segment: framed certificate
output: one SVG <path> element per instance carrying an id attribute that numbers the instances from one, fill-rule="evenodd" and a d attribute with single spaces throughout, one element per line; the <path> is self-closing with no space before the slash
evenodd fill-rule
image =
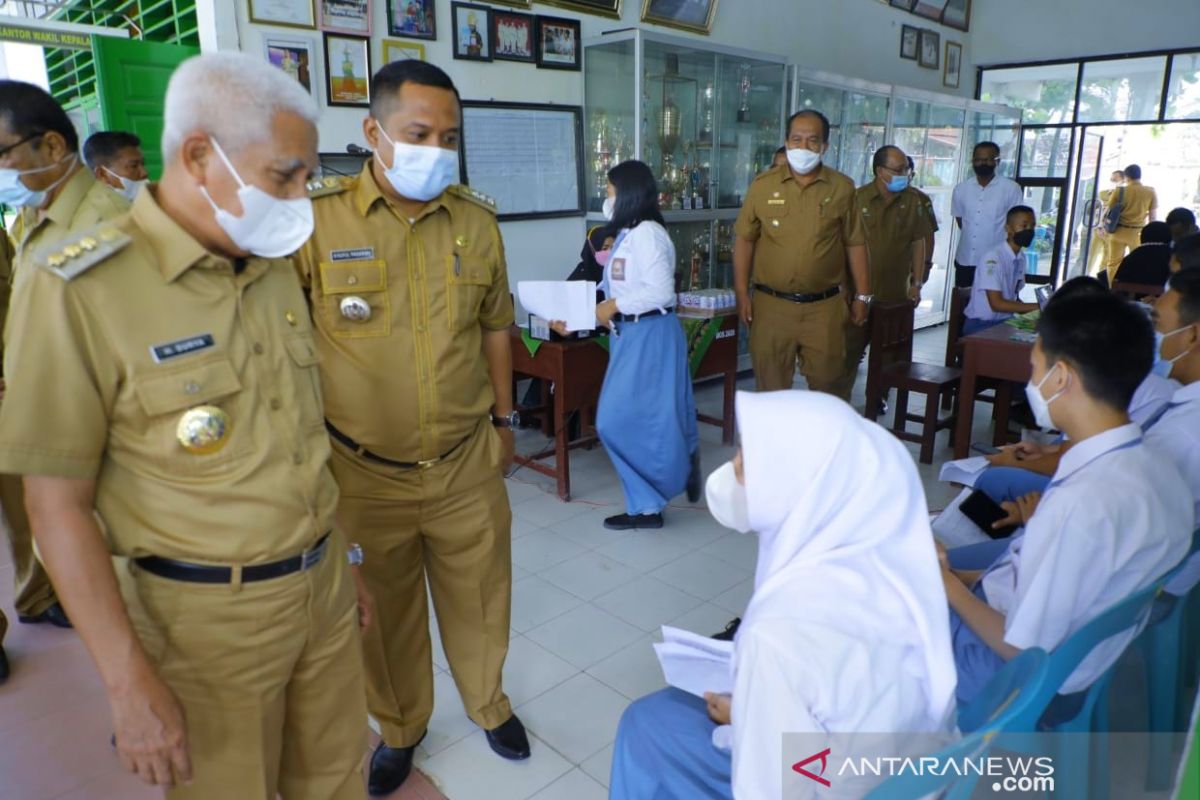
<path id="1" fill-rule="evenodd" d="M 371 8 L 368 0 L 317 0 L 319 7 L 319 19 L 321 30 L 326 32 L 359 35 L 369 37 L 372 31 L 371 20 Z"/>
<path id="2" fill-rule="evenodd" d="M 263 24 L 310 29 L 315 29 L 316 23 L 314 0 L 249 0 L 249 18 L 251 22 Z"/>

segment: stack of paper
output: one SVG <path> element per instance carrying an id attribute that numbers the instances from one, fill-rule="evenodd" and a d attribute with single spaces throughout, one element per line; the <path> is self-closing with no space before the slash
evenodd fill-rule
<path id="1" fill-rule="evenodd" d="M 732 667 L 733 643 L 713 639 L 668 626 L 662 626 L 664 642 L 653 644 L 668 685 L 702 698 L 706 692 L 729 694 L 732 690 Z"/>
<path id="2" fill-rule="evenodd" d="M 581 281 L 519 281 L 517 287 L 520 304 L 529 313 L 550 321 L 563 321 L 568 331 L 590 330 L 597 327 L 596 314 L 596 283 Z"/>
<path id="3" fill-rule="evenodd" d="M 949 461 L 944 464 L 939 475 L 939 481 L 959 484 L 964 486 L 973 487 L 981 474 L 991 464 L 985 456 L 979 456 L 963 459 Z"/>

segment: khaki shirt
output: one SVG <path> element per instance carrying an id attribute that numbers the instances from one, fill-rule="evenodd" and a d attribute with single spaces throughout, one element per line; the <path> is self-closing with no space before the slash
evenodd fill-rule
<path id="1" fill-rule="evenodd" d="M 753 280 L 777 291 L 792 293 L 816 293 L 843 284 L 846 268 L 846 247 L 865 244 L 865 236 L 861 216 L 855 209 L 853 181 L 827 166 L 820 167 L 816 180 L 803 188 L 796 182 L 788 166 L 783 165 L 760 175 L 752 182 L 735 226 L 735 234 L 754 243 Z"/>
<path id="2" fill-rule="evenodd" d="M 1120 226 L 1139 229 L 1145 226 L 1148 214 L 1151 208 L 1157 207 L 1157 199 L 1155 190 L 1138 182 L 1126 184 L 1124 190 L 1123 205 L 1119 220 Z M 1118 195 L 1117 191 L 1113 191 L 1110 197 L 1111 202 L 1115 203 Z"/>
<path id="3" fill-rule="evenodd" d="M 10 240 L 6 232 L 0 230 L 0 331 L 4 330 L 8 314 L 12 289 L 14 251 Z M 2 342 L 0 342 L 0 360 L 3 355 L 3 349 Z M 2 368 L 0 368 L 0 375 L 2 375 Z"/>
<path id="4" fill-rule="evenodd" d="M 893 196 L 890 200 L 881 193 L 875 180 L 855 190 L 855 204 L 862 219 L 866 238 L 871 289 L 877 301 L 886 303 L 901 302 L 907 298 L 912 272 L 912 249 L 915 243 L 923 248 L 924 238 L 934 230 L 925 205 L 915 190 L 908 189 Z"/>
<path id="5" fill-rule="evenodd" d="M 338 491 L 327 465 L 331 452 L 322 417 L 316 347 L 303 293 L 288 260 L 249 258 L 239 275 L 228 260 L 209 253 L 157 205 L 152 189 L 140 193 L 130 214 L 32 255 L 29 277 L 18 288 L 11 319 L 12 340 L 6 356 L 10 378 L 0 417 L 0 473 L 96 480 L 96 508 L 103 518 L 112 553 L 134 557 L 153 554 L 191 561 L 236 564 L 270 561 L 294 555 L 311 546 L 333 526 Z M 222 447 L 207 454 L 190 453 L 179 441 L 176 428 L 186 411 L 202 405 L 217 406 L 229 416 Z"/>
<path id="6" fill-rule="evenodd" d="M 489 413 L 495 401 L 481 342 L 484 331 L 507 329 L 514 319 L 501 234 L 488 199 L 456 185 L 426 205 L 414 221 L 403 217 L 384 197 L 374 179 L 369 161 L 359 176 L 313 182 L 315 233 L 296 256 L 296 265 L 308 294 L 316 330 L 327 419 L 340 431 L 370 451 L 397 461 L 414 462 L 443 456 L 465 439 Z M 358 322 L 342 314 L 341 303 L 355 297 L 370 305 L 370 318 Z"/>
<path id="7" fill-rule="evenodd" d="M 932 229 L 929 233 L 935 233 L 940 230 L 932 200 L 929 196 L 921 190 L 910 185 L 910 190 L 915 193 L 922 204 Z M 926 253 L 926 260 L 932 260 L 932 253 Z"/>

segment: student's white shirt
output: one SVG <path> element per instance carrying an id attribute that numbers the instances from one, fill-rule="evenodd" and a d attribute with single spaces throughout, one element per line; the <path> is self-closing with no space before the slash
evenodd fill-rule
<path id="1" fill-rule="evenodd" d="M 1146 431 L 1144 438 L 1146 446 L 1155 452 L 1166 456 L 1178 469 L 1189 486 L 1195 516 L 1200 522 L 1200 382 L 1184 386 L 1176 391 L 1166 412 Z M 1167 584 L 1167 590 L 1173 594 L 1183 595 L 1200 581 L 1200 554 L 1191 557 L 1183 571 Z"/>
<path id="2" fill-rule="evenodd" d="M 1024 533 L 982 579 L 988 604 L 1005 615 L 1005 642 L 1022 650 L 1036 645 L 1051 652 L 1077 630 L 1105 610 L 1156 580 L 1180 562 L 1188 550 L 1194 525 L 1193 501 L 1186 484 L 1176 468 L 1143 444 L 1139 427 L 1131 423 L 1095 436 L 1075 445 L 1065 454 Z M 1106 640 L 1089 655 L 1063 685 L 1063 694 L 1084 690 L 1113 663 L 1138 631 L 1130 630 Z"/>
<path id="3" fill-rule="evenodd" d="M 1157 419 L 1159 413 L 1174 397 L 1180 386 L 1178 382 L 1151 372 L 1139 385 L 1129 405 L 1128 412 L 1131 421 L 1146 431 L 1148 422 Z"/>
<path id="4" fill-rule="evenodd" d="M 962 220 L 959 242 L 955 257 L 957 263 L 970 266 L 979 266 L 984 255 L 993 247 L 1006 239 L 1005 227 L 1007 214 L 1012 207 L 1023 204 L 1023 191 L 1016 182 L 1002 175 L 997 175 L 985 186 L 981 186 L 975 175 L 956 186 L 952 195 L 952 216 Z"/>
<path id="5" fill-rule="evenodd" d="M 656 222 L 647 221 L 625 231 L 610 257 L 605 273 L 609 288 L 609 297 L 615 299 L 619 312 L 625 314 L 641 314 L 652 310 L 673 308 L 676 302 L 675 285 L 676 262 L 674 245 L 665 228 Z"/>
<path id="6" fill-rule="evenodd" d="M 1023 249 L 1014 254 L 1006 240 L 988 250 L 977 266 L 970 297 L 964 313 L 969 318 L 983 320 L 1004 320 L 1012 317 L 1013 313 L 993 310 L 987 298 L 987 290 L 999 291 L 1006 300 L 1018 300 L 1020 291 L 1025 285 L 1026 256 Z"/>

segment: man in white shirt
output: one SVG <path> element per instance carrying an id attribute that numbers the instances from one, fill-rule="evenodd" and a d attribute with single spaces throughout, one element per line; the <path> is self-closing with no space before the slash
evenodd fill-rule
<path id="1" fill-rule="evenodd" d="M 993 142 L 985 141 L 976 145 L 973 151 L 972 164 L 976 176 L 955 187 L 952 196 L 952 213 L 961 231 L 955 258 L 956 273 L 955 284 L 959 289 L 972 286 L 976 267 L 987 251 L 1005 239 L 1005 224 L 1007 211 L 1023 202 L 1023 191 L 1016 182 L 995 172 L 1000 160 L 1000 147 Z"/>
<path id="2" fill-rule="evenodd" d="M 1005 228 L 1006 240 L 990 249 L 983 258 L 971 289 L 971 296 L 965 310 L 964 336 L 1004 321 L 1017 313 L 1024 313 L 1038 309 L 1038 304 L 1019 301 L 1019 294 L 1025 283 L 1026 260 L 1025 250 L 1032 242 L 1035 234 L 1036 220 L 1033 209 L 1022 204 L 1007 210 Z"/>
<path id="3" fill-rule="evenodd" d="M 1035 646 L 1052 651 L 1099 613 L 1156 580 L 1180 562 L 1188 551 L 1194 524 L 1193 501 L 1180 472 L 1143 444 L 1140 428 L 1130 422 L 1126 411 L 1134 392 L 1151 365 L 1154 333 L 1144 312 L 1115 296 L 1086 294 L 1046 306 L 1039 324 L 1039 336 L 1031 354 L 1032 374 L 1027 393 L 1039 422 L 1063 431 L 1075 444 L 1064 456 L 1021 537 L 1013 541 L 1007 553 L 983 573 L 954 572 L 943 557 L 943 577 L 952 613 L 951 627 L 958 675 L 958 697 L 961 704 L 975 697 L 1000 668 L 1023 649 Z M 1068 695 L 1088 688 L 1117 658 L 1137 631 L 1131 629 L 1097 646 L 1059 690 Z"/>

